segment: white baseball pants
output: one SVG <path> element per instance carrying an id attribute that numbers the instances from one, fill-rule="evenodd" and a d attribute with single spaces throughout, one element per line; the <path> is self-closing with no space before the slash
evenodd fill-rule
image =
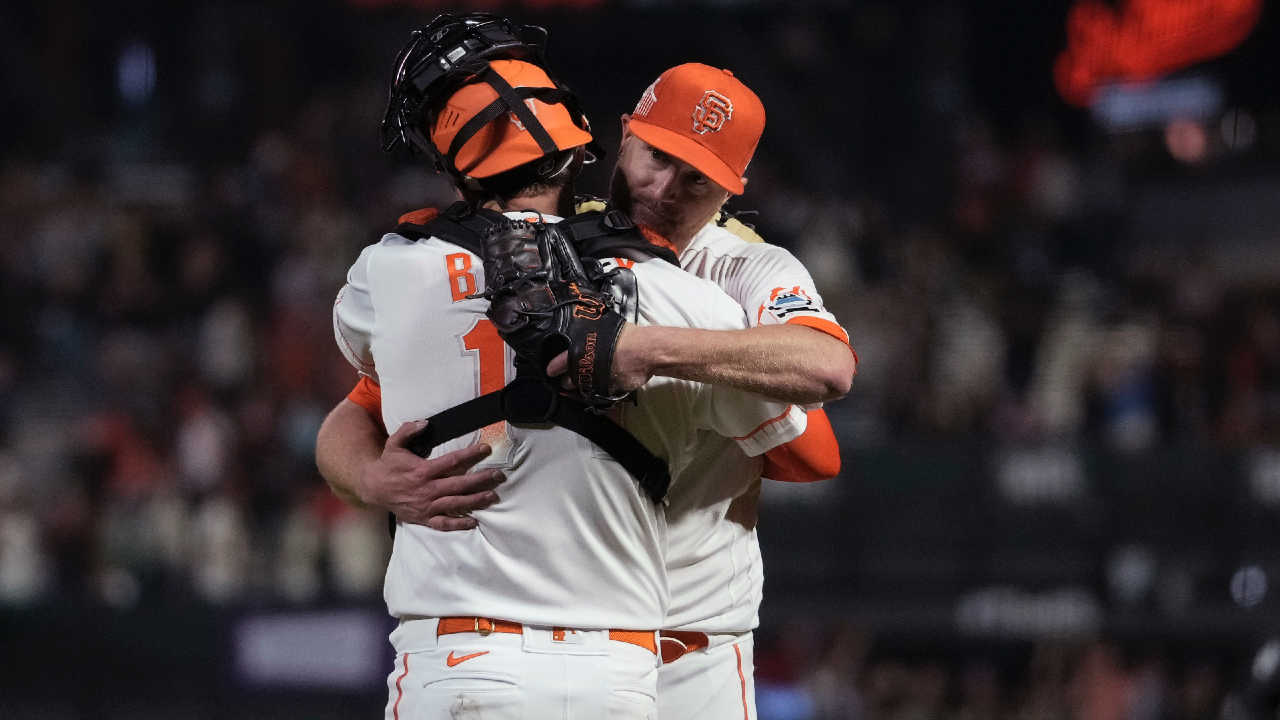
<path id="1" fill-rule="evenodd" d="M 553 629 L 525 626 L 521 634 L 494 633 L 484 636 L 477 633 L 436 634 L 436 619 L 404 620 L 390 638 L 397 651 L 394 669 L 388 679 L 389 699 L 384 718 L 390 720 L 656 720 L 657 655 L 644 648 L 608 638 L 607 631 L 573 631 L 553 633 Z"/>
<path id="2" fill-rule="evenodd" d="M 694 651 L 660 667 L 658 674 L 658 720 L 757 720 L 753 674 L 754 664 L 752 633 L 746 633 L 733 642 L 713 646 L 708 649 Z"/>

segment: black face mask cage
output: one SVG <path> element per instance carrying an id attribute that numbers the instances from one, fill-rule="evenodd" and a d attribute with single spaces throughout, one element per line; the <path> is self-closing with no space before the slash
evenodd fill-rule
<path id="1" fill-rule="evenodd" d="M 542 59 L 548 33 L 537 26 L 516 26 L 507 19 L 483 12 L 459 16 L 441 15 L 413 35 L 395 61 L 387 109 L 381 126 L 381 146 L 388 154 L 401 142 L 413 156 L 428 155 L 440 172 L 446 172 L 474 187 L 509 187 L 516 178 L 471 179 L 457 169 L 453 159 L 469 139 L 504 112 L 512 112 L 541 147 L 545 158 L 500 174 L 505 176 L 513 173 L 528 185 L 564 169 L 561 151 L 524 101 L 530 98 L 565 106 L 577 126 L 590 130 L 575 96 L 556 79 Z M 487 82 L 500 96 L 460 129 L 448 151 L 441 153 L 421 130 L 432 120 L 433 111 L 458 88 L 470 82 Z M 537 65 L 552 81 L 556 88 L 512 88 L 488 63 L 498 59 L 518 60 Z M 603 157 L 603 150 L 594 141 L 586 147 L 592 161 Z"/>

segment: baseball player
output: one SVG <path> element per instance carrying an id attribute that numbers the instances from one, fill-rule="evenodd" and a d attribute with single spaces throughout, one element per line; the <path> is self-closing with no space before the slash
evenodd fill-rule
<path id="1" fill-rule="evenodd" d="M 689 365 L 689 348 L 700 345 L 707 352 L 734 352 L 731 343 L 717 344 L 718 338 L 735 335 L 656 327 L 635 328 L 620 340 L 614 372 L 635 374 L 630 383 L 666 373 L 753 388 L 772 396 L 812 402 L 830 399 L 820 385 L 807 395 L 805 383 L 818 378 L 846 391 L 856 361 L 844 330 L 824 308 L 809 274 L 787 250 L 737 235 L 711 219 L 729 195 L 744 192 L 744 174 L 764 127 L 764 109 L 754 94 L 727 71 L 689 63 L 666 71 L 646 90 L 632 115 L 623 117 L 623 140 L 611 187 L 612 202 L 672 241 L 687 272 L 714 281 L 746 309 L 752 329 L 738 333 L 756 343 L 760 365 L 732 368 L 703 363 L 699 372 Z M 822 413 L 814 407 L 806 435 L 763 458 L 750 458 L 717 438 L 707 438 L 687 472 L 701 480 L 674 485 L 669 504 L 667 565 L 673 600 L 662 632 L 665 663 L 659 674 L 659 717 L 664 720 L 702 718 L 714 720 L 755 717 L 752 640 L 762 594 L 763 570 L 754 526 L 760 479 L 807 480 L 835 476 L 839 467 L 838 448 Z M 816 362 L 826 367 L 826 374 L 804 363 Z"/>
<path id="2" fill-rule="evenodd" d="M 484 464 L 505 469 L 503 502 L 475 513 L 480 526 L 468 532 L 440 533 L 422 525 L 400 524 L 384 589 L 389 608 L 402 622 L 391 638 L 397 653 L 386 717 L 653 718 L 658 630 L 667 614 L 663 510 L 640 493 L 623 467 L 580 436 L 561 427 L 507 425 L 495 429 Z M 402 141 L 442 159 L 476 206 L 506 211 L 508 217 L 554 223 L 572 197 L 571 181 L 592 138 L 570 108 L 571 97 L 542 67 L 535 48 L 515 48 L 513 28 L 490 16 L 442 17 L 416 35 L 399 59 L 388 115 Z M 384 425 L 392 428 L 409 419 L 428 417 L 487 391 L 513 375 L 513 367 L 476 291 L 487 284 L 478 256 L 437 236 L 414 240 L 391 233 L 360 254 L 334 307 L 338 345 L 355 367 L 379 384 Z M 802 434 L 806 416 L 797 408 L 736 390 L 669 378 L 654 378 L 620 414 L 621 425 L 670 465 L 672 477 L 683 478 L 698 431 L 713 431 L 754 457 Z M 638 323 L 730 330 L 745 328 L 741 307 L 714 285 L 661 260 L 625 259 L 639 287 Z M 446 59 L 472 72 L 474 79 L 436 103 L 424 74 Z M 434 451 L 438 458 L 475 441 L 477 433 L 446 442 Z M 504 52 L 476 53 L 486 43 Z"/>
<path id="3" fill-rule="evenodd" d="M 809 274 L 787 251 L 764 244 L 748 229 L 734 222 L 710 222 L 729 195 L 744 190 L 742 175 L 763 129 L 763 110 L 753 93 L 726 72 L 700 65 L 684 65 L 667 72 L 646 90 L 633 116 L 623 116 L 624 138 L 612 184 L 613 201 L 673 241 L 685 270 L 716 282 L 747 310 L 752 329 L 731 334 L 655 326 L 628 328 L 619 341 L 614 371 L 632 384 L 658 373 L 735 384 L 798 403 L 831 399 L 847 390 L 855 360 L 844 331 L 824 309 Z M 821 411 L 813 410 L 804 436 L 753 460 L 718 439 L 708 442 L 688 471 L 702 481 L 675 484 L 670 497 L 667 564 L 674 596 L 662 638 L 666 663 L 659 673 L 660 718 L 754 718 L 751 630 L 756 626 L 762 585 L 762 569 L 754 528 L 760 476 L 792 481 L 834 477 L 839 469 L 838 447 Z M 379 436 L 369 425 L 368 416 L 353 405 L 355 427 L 375 441 L 365 443 L 367 457 L 377 457 Z M 376 387 L 365 381 L 351 400 L 377 413 Z M 483 489 L 470 497 L 454 498 L 460 508 L 486 494 Z M 451 518 L 447 521 L 471 524 L 471 518 Z"/>

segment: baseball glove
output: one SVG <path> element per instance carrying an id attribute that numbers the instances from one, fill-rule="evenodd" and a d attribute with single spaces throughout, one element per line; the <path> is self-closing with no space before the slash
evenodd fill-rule
<path id="1" fill-rule="evenodd" d="M 569 373 L 576 395 L 589 409 L 603 413 L 627 396 L 611 393 L 611 376 L 614 348 L 626 319 L 611 307 L 612 296 L 600 289 L 601 274 L 594 260 L 588 259 L 592 272 L 585 269 L 574 248 L 553 223 L 509 219 L 492 225 L 484 234 L 481 249 L 487 288 L 479 295 L 491 300 L 487 315 L 505 342 L 516 352 L 518 365 L 532 366 L 545 381 L 555 384 L 546 374 L 547 365 L 562 352 L 568 352 Z"/>

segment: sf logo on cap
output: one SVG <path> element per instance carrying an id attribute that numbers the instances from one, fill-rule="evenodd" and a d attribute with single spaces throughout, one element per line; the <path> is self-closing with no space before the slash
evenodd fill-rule
<path id="1" fill-rule="evenodd" d="M 733 109 L 731 101 L 726 97 L 712 90 L 707 90 L 694 110 L 693 117 L 694 122 L 693 127 L 694 131 L 700 134 L 704 134 L 720 130 L 732 117 Z"/>

